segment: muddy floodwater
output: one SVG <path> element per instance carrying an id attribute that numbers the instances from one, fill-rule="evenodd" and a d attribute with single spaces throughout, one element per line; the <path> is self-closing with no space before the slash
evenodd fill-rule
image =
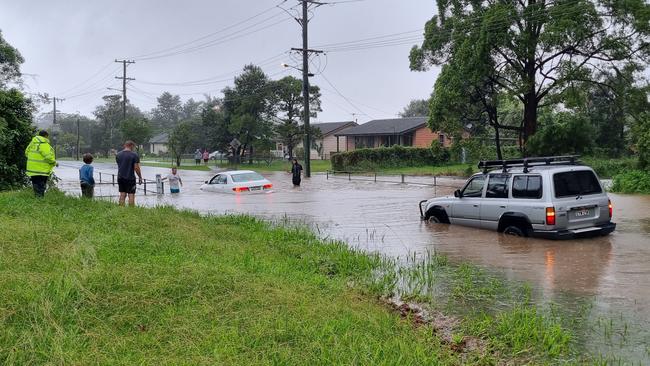
<path id="1" fill-rule="evenodd" d="M 400 257 L 428 251 L 446 255 L 453 261 L 466 261 L 502 274 L 510 279 L 530 283 L 539 302 L 556 303 L 566 310 L 587 313 L 584 345 L 589 352 L 601 354 L 614 359 L 650 365 L 650 196 L 609 194 L 614 206 L 614 220 L 618 225 L 613 235 L 589 239 L 557 241 L 507 237 L 495 232 L 445 225 L 428 224 L 420 221 L 417 205 L 420 200 L 450 194 L 463 180 L 439 179 L 438 183 L 450 187 L 436 187 L 414 184 L 401 184 L 399 178 L 384 178 L 395 183 L 376 183 L 371 181 L 348 180 L 347 176 L 327 179 L 326 174 L 317 174 L 309 179 L 303 179 L 303 187 L 293 189 L 289 173 L 264 174 L 274 185 L 274 192 L 265 194 L 223 194 L 202 192 L 199 188 L 214 172 L 180 171 L 184 184 L 180 195 L 138 195 L 137 203 L 150 206 L 169 205 L 196 210 L 206 214 L 245 213 L 277 221 L 286 219 L 310 225 L 320 236 L 345 241 L 351 246 Z M 65 162 L 55 173 L 61 178 L 60 187 L 78 195 L 77 163 Z M 96 196 L 116 196 L 117 187 L 101 185 L 96 188 Z M 153 180 L 156 174 L 167 174 L 167 169 L 142 167 L 145 177 Z M 96 164 L 96 172 L 113 173 L 117 170 L 109 164 Z M 434 183 L 432 178 L 409 179 L 423 183 Z M 104 175 L 102 179 L 111 182 L 111 175 Z"/>

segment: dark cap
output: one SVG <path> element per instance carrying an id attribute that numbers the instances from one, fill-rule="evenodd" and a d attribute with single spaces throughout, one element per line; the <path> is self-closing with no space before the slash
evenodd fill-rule
<path id="1" fill-rule="evenodd" d="M 44 137 L 48 137 L 49 135 L 49 133 L 45 130 L 40 130 L 38 134 L 39 136 Z"/>

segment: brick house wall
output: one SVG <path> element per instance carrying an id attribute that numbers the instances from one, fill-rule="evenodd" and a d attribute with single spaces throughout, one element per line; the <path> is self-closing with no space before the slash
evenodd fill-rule
<path id="1" fill-rule="evenodd" d="M 415 147 L 421 147 L 425 148 L 430 147 L 433 141 L 436 140 L 436 141 L 440 139 L 441 133 L 439 132 L 434 132 L 425 126 L 417 130 L 416 129 L 413 145 Z M 453 144 L 451 138 L 446 135 L 442 134 L 444 137 L 443 147 L 449 147 Z"/>

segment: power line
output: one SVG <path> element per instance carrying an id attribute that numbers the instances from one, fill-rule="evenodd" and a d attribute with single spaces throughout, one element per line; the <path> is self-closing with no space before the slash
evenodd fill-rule
<path id="1" fill-rule="evenodd" d="M 358 107 L 348 98 L 341 93 L 325 75 L 325 74 L 321 73 L 321 77 L 334 89 L 337 94 L 356 110 L 368 116 L 369 117 L 374 119 L 374 117 L 370 116 L 371 115 L 365 113 L 363 110 Z"/>
<path id="2" fill-rule="evenodd" d="M 195 39 L 191 41 L 182 43 L 175 46 L 152 52 L 132 57 L 132 59 L 139 60 L 160 54 L 165 53 L 182 48 L 209 38 L 216 35 L 237 27 L 261 16 L 275 9 L 280 5 L 287 1 L 285 0 L 276 5 L 268 8 L 250 17 L 238 22 L 201 37 Z"/>

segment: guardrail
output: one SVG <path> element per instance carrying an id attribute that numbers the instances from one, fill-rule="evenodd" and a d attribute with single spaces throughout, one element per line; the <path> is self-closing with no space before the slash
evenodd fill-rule
<path id="1" fill-rule="evenodd" d="M 457 188 L 460 185 L 466 180 L 466 177 L 437 175 L 429 176 L 420 176 L 401 174 L 394 175 L 388 174 L 379 174 L 375 172 L 343 171 L 339 171 L 327 170 L 326 175 L 327 179 L 342 179 L 346 176 L 349 181 L 355 180 L 360 181 L 371 181 L 375 183 L 391 183 L 410 184 L 437 187 Z M 461 181 L 458 185 L 440 184 L 439 180 L 446 180 L 453 179 Z M 433 181 L 429 183 L 425 182 L 408 180 L 409 177 L 416 177 L 422 179 L 429 178 Z M 385 177 L 398 177 L 400 181 L 386 180 Z M 342 176 L 344 177 L 337 177 L 337 175 Z"/>

